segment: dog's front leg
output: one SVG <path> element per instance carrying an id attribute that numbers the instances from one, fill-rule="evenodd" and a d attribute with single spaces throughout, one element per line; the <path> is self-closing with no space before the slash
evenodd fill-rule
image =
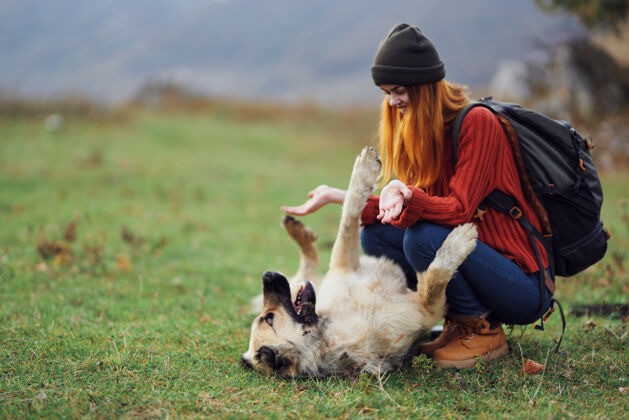
<path id="1" fill-rule="evenodd" d="M 430 316 L 435 318 L 434 322 L 436 322 L 444 315 L 446 298 L 445 293 L 446 286 L 458 268 L 469 254 L 475 249 L 476 244 L 477 232 L 476 228 L 471 222 L 457 227 L 449 234 L 436 254 L 435 258 L 424 273 L 418 273 L 417 299 L 421 309 L 427 312 Z"/>
<path id="2" fill-rule="evenodd" d="M 374 148 L 366 147 L 356 159 L 343 207 L 339 230 L 332 252 L 330 263 L 330 270 L 336 270 L 346 272 L 351 272 L 357 270 L 359 265 L 360 247 L 359 231 L 360 227 L 360 217 L 369 196 L 373 191 L 376 181 L 381 169 L 381 163 Z"/>

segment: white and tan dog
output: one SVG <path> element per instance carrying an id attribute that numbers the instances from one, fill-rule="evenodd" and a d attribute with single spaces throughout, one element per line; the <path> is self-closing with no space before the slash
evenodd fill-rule
<path id="1" fill-rule="evenodd" d="M 294 219 L 286 218 L 283 224 L 301 248 L 301 263 L 299 271 L 291 283 L 296 286 L 292 292 L 288 280 L 278 272 L 266 272 L 263 276 L 263 305 L 261 314 L 253 321 L 249 348 L 240 361 L 243 365 L 272 374 L 294 377 L 303 376 L 347 375 L 359 372 L 382 373 L 398 368 L 420 333 L 436 324 L 445 314 L 445 287 L 459 266 L 475 247 L 476 229 L 471 223 L 457 227 L 450 233 L 427 270 L 418 274 L 418 291 L 407 289 L 405 277 L 400 267 L 388 259 L 360 255 L 359 233 L 360 216 L 368 197 L 372 192 L 381 167 L 377 154 L 372 148 L 365 148 L 356 160 L 344 204 L 338 233 L 332 252 L 329 271 L 320 282 L 314 278 L 318 261 L 314 234 Z"/>

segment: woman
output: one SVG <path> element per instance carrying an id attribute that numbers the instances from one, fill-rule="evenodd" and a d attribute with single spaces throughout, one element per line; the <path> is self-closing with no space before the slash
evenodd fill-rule
<path id="1" fill-rule="evenodd" d="M 476 250 L 465 260 L 445 291 L 449 308 L 443 332 L 435 341 L 422 345 L 421 351 L 432 356 L 438 367 L 472 367 L 479 357 L 488 361 L 506 354 L 508 349 L 501 323 L 527 324 L 536 320 L 550 306 L 550 292 L 546 289 L 545 308 L 540 308 L 541 299 L 538 278 L 538 264 L 527 234 L 517 221 L 490 208 L 482 212 L 478 206 L 491 191 L 497 188 L 515 198 L 524 215 L 539 230 L 539 219 L 525 198 L 509 141 L 497 117 L 484 107 L 471 109 L 463 121 L 458 141 L 457 163 L 453 164 L 451 130 L 454 119 L 468 102 L 464 88 L 444 80 L 445 69 L 433 44 L 418 28 L 400 23 L 392 28 L 380 45 L 371 71 L 374 82 L 384 91 L 380 125 L 380 151 L 383 162 L 381 197 L 371 196 L 363 212 L 362 248 L 366 254 L 387 257 L 398 263 L 405 273 L 409 287 L 416 288 L 416 272 L 426 270 L 447 235 L 454 226 L 469 222 L 476 223 L 479 234 Z M 283 211 L 297 215 L 308 214 L 329 203 L 343 203 L 345 191 L 323 185 L 309 193 L 310 200 L 298 207 L 282 207 Z M 541 245 L 543 268 L 547 270 L 548 260 Z M 389 182 L 394 172 L 398 179 Z"/>

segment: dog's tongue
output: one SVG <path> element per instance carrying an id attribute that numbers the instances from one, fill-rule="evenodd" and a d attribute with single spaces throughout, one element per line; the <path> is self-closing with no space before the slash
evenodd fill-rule
<path id="1" fill-rule="evenodd" d="M 293 306 L 295 310 L 295 312 L 299 314 L 301 310 L 302 302 L 303 302 L 302 295 L 304 288 L 305 287 L 301 286 L 297 293 L 295 301 L 293 302 Z"/>

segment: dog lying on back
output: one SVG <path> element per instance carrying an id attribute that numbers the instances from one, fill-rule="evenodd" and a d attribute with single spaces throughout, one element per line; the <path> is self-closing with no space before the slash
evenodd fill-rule
<path id="1" fill-rule="evenodd" d="M 287 230 L 300 247 L 301 255 L 300 269 L 292 281 L 293 291 L 286 277 L 277 272 L 267 271 L 263 276 L 263 293 L 262 312 L 253 320 L 249 348 L 242 356 L 241 363 L 245 366 L 271 374 L 293 377 L 306 376 L 349 375 L 364 371 L 375 374 L 397 369 L 421 333 L 439 322 L 445 314 L 445 287 L 458 267 L 475 247 L 477 233 L 473 224 L 460 225 L 450 233 L 427 270 L 418 274 L 417 292 L 407 288 L 405 277 L 400 267 L 388 259 L 360 255 L 360 217 L 368 196 L 372 193 L 382 165 L 375 151 L 366 147 L 356 159 L 342 212 L 339 230 L 332 251 L 328 273 L 319 282 L 314 278 L 319 259 L 314 244 L 315 235 L 293 218 L 285 218 L 284 223 Z"/>

